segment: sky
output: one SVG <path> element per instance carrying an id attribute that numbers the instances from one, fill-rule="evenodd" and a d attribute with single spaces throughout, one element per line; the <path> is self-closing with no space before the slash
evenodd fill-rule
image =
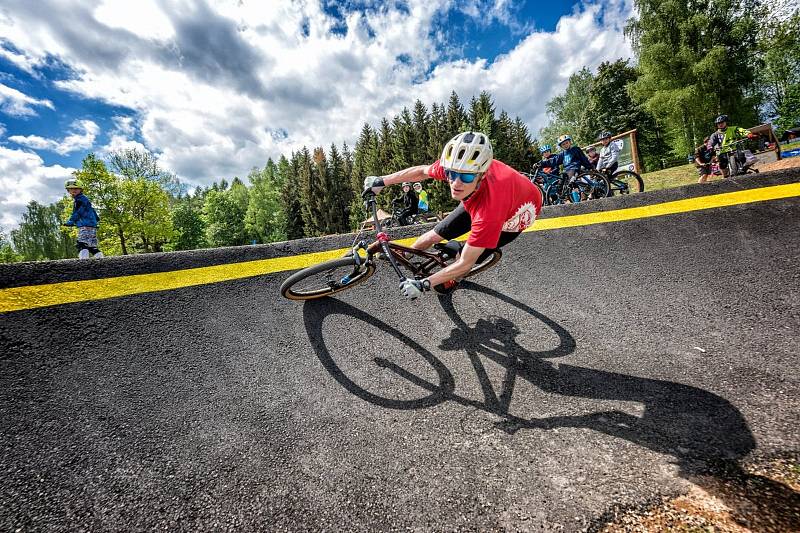
<path id="1" fill-rule="evenodd" d="M 190 187 L 246 176 L 251 169 L 301 148 L 347 144 L 352 148 L 364 123 L 374 125 L 421 100 L 426 106 L 447 101 L 454 90 L 465 105 L 483 90 L 491 92 L 497 109 L 524 120 L 534 137 L 547 122 L 545 103 L 565 89 L 570 75 L 585 66 L 593 70 L 602 62 L 633 56 L 623 32 L 625 22 L 633 13 L 632 0 L 581 1 L 487 0 L 332 1 L 322 0 L 3 0 L 0 10 L 0 227 L 7 232 L 17 226 L 28 202 L 51 203 L 64 195 L 63 184 L 90 151 L 102 157 L 119 148 L 135 147 L 155 153 L 162 168 L 174 173 Z"/>

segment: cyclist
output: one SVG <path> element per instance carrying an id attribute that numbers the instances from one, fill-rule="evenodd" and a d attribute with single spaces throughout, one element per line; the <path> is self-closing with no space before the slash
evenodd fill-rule
<path id="1" fill-rule="evenodd" d="M 618 143 L 611 141 L 612 133 L 607 131 L 600 134 L 597 139 L 602 143 L 603 147 L 600 152 L 596 167 L 597 171 L 605 172 L 610 178 L 618 167 L 618 161 L 620 150 Z"/>
<path id="2" fill-rule="evenodd" d="M 563 185 L 566 188 L 571 186 L 577 174 L 582 168 L 591 169 L 593 168 L 590 162 L 583 151 L 577 145 L 573 145 L 571 136 L 567 133 L 558 137 L 557 143 L 561 150 L 559 153 L 552 156 L 542 162 L 542 167 L 550 167 L 557 170 L 563 164 L 563 173 L 568 176 Z M 571 196 L 572 201 L 576 202 L 580 201 L 580 194 L 574 187 Z"/>
<path id="3" fill-rule="evenodd" d="M 729 160 L 729 154 L 733 149 L 733 142 L 742 138 L 752 138 L 755 136 L 748 130 L 740 127 L 728 126 L 728 116 L 724 114 L 716 117 L 715 124 L 717 129 L 710 137 L 710 148 L 713 150 L 718 147 L 719 151 L 717 157 L 718 163 L 724 178 L 729 177 L 729 170 L 728 166 Z M 744 163 L 744 160 L 739 163 Z"/>
<path id="4" fill-rule="evenodd" d="M 403 182 L 402 187 L 403 195 L 394 201 L 396 203 L 402 203 L 402 208 L 398 216 L 399 223 L 404 226 L 413 224 L 413 217 L 418 213 L 419 209 L 418 197 L 416 193 L 412 188 L 410 182 Z"/>
<path id="5" fill-rule="evenodd" d="M 541 145 L 540 150 L 542 161 L 543 162 L 548 159 L 552 156 L 552 148 L 550 144 L 546 144 L 542 146 Z M 542 171 L 549 174 L 557 173 L 557 168 L 550 167 L 546 167 L 542 166 Z"/>
<path id="6" fill-rule="evenodd" d="M 713 151 L 710 149 L 709 145 L 710 137 L 705 137 L 702 144 L 697 147 L 694 153 L 694 161 L 696 168 L 697 166 L 699 176 L 698 183 L 706 183 L 710 178 L 712 170 Z"/>
<path id="7" fill-rule="evenodd" d="M 70 218 L 62 225 L 69 226 L 76 226 L 78 229 L 78 233 L 76 246 L 78 250 L 78 257 L 81 259 L 88 259 L 91 253 L 94 258 L 102 258 L 104 254 L 98 249 L 97 228 L 99 218 L 88 197 L 83 194 L 83 185 L 78 179 L 70 179 L 65 182 L 65 188 L 74 200 L 73 209 Z"/>
<path id="8" fill-rule="evenodd" d="M 586 154 L 587 158 L 594 168 L 597 164 L 600 156 L 597 152 L 595 146 L 589 146 L 586 150 Z"/>
<path id="9" fill-rule="evenodd" d="M 417 193 L 419 198 L 418 207 L 420 213 L 426 213 L 429 211 L 428 194 L 423 188 L 422 184 L 419 182 L 413 184 L 413 190 Z"/>
<path id="10" fill-rule="evenodd" d="M 484 133 L 468 131 L 459 134 L 445 144 L 441 158 L 430 165 L 415 166 L 384 176 L 369 176 L 365 179 L 363 197 L 379 193 L 385 186 L 404 181 L 420 181 L 431 178 L 449 182 L 451 197 L 460 201 L 459 206 L 434 228 L 418 238 L 411 247 L 424 250 L 445 239 L 449 240 L 470 232 L 466 243 L 454 263 L 423 280 L 405 279 L 400 283 L 401 293 L 408 299 L 415 299 L 433 287 L 438 292 L 448 292 L 455 288 L 458 280 L 470 271 L 473 266 L 488 257 L 492 251 L 511 242 L 526 228 L 532 225 L 541 208 L 542 198 L 538 188 L 517 171 L 493 157 L 493 151 L 488 137 Z"/>

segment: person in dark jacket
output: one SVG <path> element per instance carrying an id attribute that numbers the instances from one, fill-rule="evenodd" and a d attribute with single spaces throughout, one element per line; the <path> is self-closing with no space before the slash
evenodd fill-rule
<path id="1" fill-rule="evenodd" d="M 709 179 L 711 175 L 711 169 L 714 153 L 710 146 L 710 137 L 706 137 L 700 145 L 696 149 L 694 155 L 694 163 L 698 170 L 699 178 L 698 183 L 706 183 Z"/>
<path id="2" fill-rule="evenodd" d="M 65 188 L 74 200 L 73 211 L 70 217 L 64 224 L 66 226 L 75 226 L 78 230 L 78 234 L 76 246 L 78 250 L 78 255 L 80 259 L 86 259 L 90 257 L 90 252 L 94 258 L 102 258 L 104 254 L 98 249 L 97 228 L 99 218 L 88 197 L 83 194 L 83 185 L 78 179 L 70 179 L 65 182 Z"/>
<path id="3" fill-rule="evenodd" d="M 398 216 L 399 223 L 404 226 L 413 224 L 413 217 L 419 213 L 419 198 L 417 194 L 412 188 L 412 184 L 409 182 L 403 182 L 402 187 L 403 195 L 393 201 L 393 204 L 402 204 L 402 208 Z"/>

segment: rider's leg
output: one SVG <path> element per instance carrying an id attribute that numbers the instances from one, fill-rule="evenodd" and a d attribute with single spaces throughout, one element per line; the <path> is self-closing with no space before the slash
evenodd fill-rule
<path id="1" fill-rule="evenodd" d="M 471 226 L 471 218 L 464 208 L 462 203 L 449 214 L 432 229 L 421 236 L 412 244 L 412 248 L 424 250 L 443 240 L 448 240 L 453 239 L 468 232 Z"/>
<path id="2" fill-rule="evenodd" d="M 718 163 L 720 170 L 722 173 L 723 178 L 728 178 L 730 173 L 728 168 L 729 162 L 727 154 L 720 154 L 718 157 Z"/>
<path id="3" fill-rule="evenodd" d="M 498 243 L 496 247 L 491 249 L 487 249 L 481 254 L 475 264 L 479 264 L 486 260 L 495 251 L 501 248 L 511 242 L 519 236 L 521 232 L 505 232 L 501 232 L 501 234 Z"/>

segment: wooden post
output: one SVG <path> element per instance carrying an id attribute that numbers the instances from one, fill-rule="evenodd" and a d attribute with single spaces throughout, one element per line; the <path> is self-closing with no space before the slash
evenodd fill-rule
<path id="1" fill-rule="evenodd" d="M 633 129 L 635 130 L 631 130 L 631 147 L 635 169 L 635 173 L 641 173 L 641 169 L 638 151 L 638 146 L 636 138 L 637 129 Z"/>

